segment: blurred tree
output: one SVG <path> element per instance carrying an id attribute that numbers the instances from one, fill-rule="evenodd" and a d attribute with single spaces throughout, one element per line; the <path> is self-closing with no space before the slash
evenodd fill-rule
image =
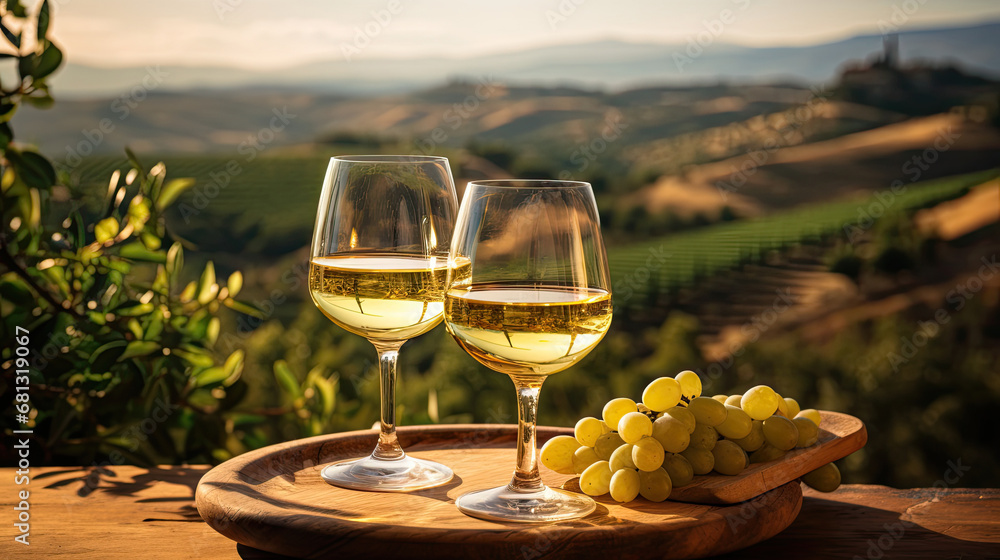
<path id="1" fill-rule="evenodd" d="M 12 53 L 1 57 L 17 61 L 17 84 L 0 90 L 0 167 L 3 232 L 0 238 L 0 314 L 3 372 L 1 380 L 4 432 L 31 427 L 45 462 L 60 464 L 134 463 L 145 464 L 220 461 L 246 450 L 242 427 L 260 422 L 260 416 L 237 411 L 248 388 L 241 378 L 245 352 L 237 347 L 221 357 L 215 349 L 222 323 L 216 313 L 224 306 L 238 313 L 261 317 L 261 311 L 235 298 L 242 289 L 243 276 L 237 271 L 220 283 L 211 260 L 186 287 L 182 242 L 172 238 L 162 212 L 194 183 L 192 179 L 169 179 L 162 161 L 147 170 L 133 153 L 126 151 L 132 167 L 127 173 L 113 172 L 106 192 L 96 195 L 73 188 L 37 150 L 16 142 L 9 121 L 22 102 L 45 109 L 53 103 L 46 80 L 62 63 L 62 53 L 49 36 L 51 17 L 47 0 L 31 16 L 17 0 L 8 0 L 0 9 L 0 26 Z M 314 370 L 301 382 L 280 362 L 274 372 L 290 399 L 290 409 L 317 413 L 296 415 L 295 422 L 322 423 L 329 421 L 336 397 L 336 382 Z M 13 464 L 12 449 L 4 446 L 2 461 Z M 14 354 L 17 345 L 28 347 L 29 356 Z M 30 398 L 14 400 L 15 392 Z"/>

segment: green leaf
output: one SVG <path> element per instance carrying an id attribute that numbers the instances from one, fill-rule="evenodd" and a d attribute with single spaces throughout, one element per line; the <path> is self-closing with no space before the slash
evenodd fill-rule
<path id="1" fill-rule="evenodd" d="M 108 217 L 97 223 L 94 230 L 98 243 L 103 244 L 113 239 L 119 232 L 119 222 L 113 217 Z"/>
<path id="2" fill-rule="evenodd" d="M 17 174 L 28 187 L 44 190 L 50 189 L 57 181 L 56 173 L 51 163 L 43 156 L 33 151 L 20 151 L 8 146 L 5 155 Z M 0 121 L 7 120 L 0 116 Z M 0 108 L 6 107 L 0 103 Z"/>
<path id="3" fill-rule="evenodd" d="M 165 267 L 166 271 L 170 278 L 170 282 L 173 286 L 177 283 L 178 277 L 183 267 L 183 262 L 184 262 L 182 245 L 178 242 L 174 242 L 167 253 L 167 258 Z"/>
<path id="4" fill-rule="evenodd" d="M 141 163 L 137 157 L 131 149 L 126 146 L 124 150 L 128 160 L 132 167 L 136 169 L 140 175 L 144 175 L 145 171 Z"/>
<path id="5" fill-rule="evenodd" d="M 118 309 L 114 311 L 117 315 L 125 317 L 133 317 L 147 314 L 153 311 L 155 306 L 151 303 L 146 303 Z"/>
<path id="6" fill-rule="evenodd" d="M 53 107 L 55 100 L 47 93 L 41 96 L 28 96 L 22 97 L 22 100 L 32 106 L 38 109 L 47 109 Z"/>
<path id="7" fill-rule="evenodd" d="M 213 317 L 209 322 L 206 331 L 205 337 L 209 344 L 214 345 L 218 338 L 220 332 L 221 326 L 221 322 L 218 317 Z"/>
<path id="8" fill-rule="evenodd" d="M 36 31 L 36 39 L 40 42 L 44 40 L 50 24 L 50 14 L 48 0 L 43 0 L 38 13 Z"/>
<path id="9" fill-rule="evenodd" d="M 0 149 L 3 149 L 7 147 L 13 139 L 14 137 L 13 133 L 9 125 L 5 122 L 0 122 Z"/>
<path id="10" fill-rule="evenodd" d="M 244 364 L 244 351 L 238 349 L 229 356 L 223 366 L 223 368 L 227 375 L 223 383 L 224 386 L 230 386 L 238 380 L 243 370 Z"/>
<path id="11" fill-rule="evenodd" d="M 183 350 L 184 349 L 173 349 L 172 353 L 178 356 L 193 366 L 206 368 L 214 366 L 214 360 L 206 354 L 199 352 Z"/>
<path id="12" fill-rule="evenodd" d="M 143 339 L 144 335 L 143 330 L 138 320 L 132 317 L 127 323 L 127 327 L 131 333 L 135 336 L 136 339 Z"/>
<path id="13" fill-rule="evenodd" d="M 162 333 L 164 326 L 164 315 L 162 309 L 157 309 L 149 315 L 148 321 L 143 339 L 147 340 L 155 340 Z"/>
<path id="14" fill-rule="evenodd" d="M 17 105 L 13 103 L 9 103 L 5 102 L 0 102 L 0 121 L 5 123 L 11 119 L 16 111 Z"/>
<path id="15" fill-rule="evenodd" d="M 266 319 L 264 312 L 251 304 L 230 298 L 226 298 L 223 302 L 226 306 L 236 311 L 255 318 L 262 319 Z"/>
<path id="16" fill-rule="evenodd" d="M 131 358 L 145 356 L 157 351 L 162 347 L 157 342 L 136 340 L 136 341 L 129 342 L 125 350 L 121 356 L 119 356 L 118 361 L 122 361 Z"/>
<path id="17" fill-rule="evenodd" d="M 279 360 L 274 363 L 273 368 L 275 377 L 280 387 L 294 399 L 300 398 L 302 395 L 298 380 L 297 379 L 288 365 L 284 360 Z"/>
<path id="18" fill-rule="evenodd" d="M 199 280 L 197 296 L 197 300 L 200 304 L 205 305 L 212 301 L 218 293 L 218 286 L 216 283 L 216 277 L 213 261 L 208 261 L 202 274 Z"/>
<path id="19" fill-rule="evenodd" d="M 27 150 L 20 153 L 22 160 L 19 170 L 23 179 L 30 186 L 41 189 L 48 189 L 57 182 L 57 178 L 55 170 L 49 160 L 37 152 Z M 27 170 L 28 174 L 24 174 Z"/>
<path id="20" fill-rule="evenodd" d="M 161 251 L 152 251 L 148 249 L 140 242 L 133 242 L 122 246 L 119 253 L 121 257 L 129 259 L 147 262 L 162 263 L 166 263 L 166 255 Z"/>
<path id="21" fill-rule="evenodd" d="M 243 285 L 243 279 L 241 271 L 234 271 L 229 277 L 227 283 L 227 287 L 230 297 L 235 297 L 240 291 Z"/>
<path id="22" fill-rule="evenodd" d="M 322 377 L 317 377 L 313 382 L 320 397 L 321 407 L 321 411 L 324 418 L 329 418 L 334 410 L 336 402 L 336 377 L 332 380 Z"/>
<path id="23" fill-rule="evenodd" d="M 156 202 L 156 207 L 161 210 L 167 207 L 171 204 L 185 191 L 195 185 L 196 181 L 192 178 L 181 178 L 174 179 L 165 183 Z"/>
<path id="24" fill-rule="evenodd" d="M 151 251 L 159 251 L 162 242 L 160 237 L 148 230 L 141 232 L 140 239 L 144 246 Z M 156 262 L 166 263 L 166 255 L 161 253 L 161 260 Z"/>
<path id="25" fill-rule="evenodd" d="M 93 370 L 104 370 L 111 366 L 109 362 L 106 366 L 101 362 L 107 361 L 107 357 L 113 357 L 116 362 L 120 354 L 116 354 L 113 350 L 127 346 L 127 342 L 123 340 L 116 340 L 105 344 L 99 347 L 91 353 L 89 360 Z"/>
<path id="26" fill-rule="evenodd" d="M 195 387 L 202 387 L 211 384 L 222 382 L 228 377 L 226 370 L 221 367 L 210 367 L 201 371 L 194 375 Z"/>
<path id="27" fill-rule="evenodd" d="M 32 53 L 18 57 L 18 69 L 19 79 L 22 81 L 31 76 L 36 65 L 35 62 L 36 55 Z"/>
<path id="28" fill-rule="evenodd" d="M 63 52 L 53 43 L 48 43 L 42 54 L 34 59 L 34 66 L 31 70 L 30 74 L 35 82 L 42 80 L 57 70 L 63 62 Z"/>
<path id="29" fill-rule="evenodd" d="M 12 277 L 0 280 L 0 297 L 16 305 L 22 305 L 35 304 L 35 297 L 27 285 L 20 278 Z"/>

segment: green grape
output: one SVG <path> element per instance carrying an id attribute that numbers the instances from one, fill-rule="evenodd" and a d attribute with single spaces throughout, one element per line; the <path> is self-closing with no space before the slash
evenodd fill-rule
<path id="1" fill-rule="evenodd" d="M 689 433 L 693 432 L 695 428 L 696 422 L 694 415 L 686 407 L 676 406 L 665 411 L 663 414 L 670 416 L 680 421 L 686 428 Z"/>
<path id="2" fill-rule="evenodd" d="M 768 462 L 782 458 L 785 454 L 785 452 L 766 443 L 758 449 L 750 454 L 749 458 L 751 463 L 761 463 Z"/>
<path id="3" fill-rule="evenodd" d="M 725 405 L 727 412 L 727 417 L 725 421 L 715 428 L 722 437 L 732 440 L 737 440 L 745 437 L 749 435 L 752 429 L 752 419 L 742 409 L 732 405 Z"/>
<path id="4" fill-rule="evenodd" d="M 777 409 L 779 399 L 776 393 L 769 387 L 765 385 L 758 385 L 745 392 L 741 400 L 741 407 L 752 419 L 759 420 L 764 420 L 774 414 Z"/>
<path id="5" fill-rule="evenodd" d="M 833 492 L 838 488 L 841 482 L 841 475 L 839 470 L 834 463 L 829 463 L 803 476 L 802 481 L 806 483 L 809 487 L 821 492 Z"/>
<path id="6" fill-rule="evenodd" d="M 664 450 L 660 443 L 654 438 L 647 436 L 639 440 L 632 448 L 632 460 L 636 468 L 643 471 L 651 471 L 657 469 L 662 465 L 665 455 Z"/>
<path id="7" fill-rule="evenodd" d="M 580 444 L 585 446 L 592 447 L 596 444 L 597 439 L 604 433 L 603 427 L 601 421 L 592 417 L 583 417 L 576 423 L 574 431 L 575 437 Z"/>
<path id="8" fill-rule="evenodd" d="M 687 485 L 693 480 L 694 472 L 691 463 L 682 454 L 668 454 L 665 458 L 663 467 L 667 472 L 672 482 L 673 487 L 681 487 Z"/>
<path id="9" fill-rule="evenodd" d="M 597 455 L 595 449 L 592 447 L 582 446 L 574 452 L 574 454 L 572 463 L 574 472 L 578 474 L 582 473 L 587 467 L 596 462 L 600 461 L 600 459 Z"/>
<path id="10" fill-rule="evenodd" d="M 711 451 L 699 448 L 690 447 L 680 454 L 690 462 L 694 474 L 698 475 L 702 475 L 710 473 L 714 467 L 714 456 Z"/>
<path id="11" fill-rule="evenodd" d="M 687 408 L 694 416 L 697 422 L 706 425 L 714 427 L 719 425 L 725 421 L 727 415 L 727 411 L 724 404 L 712 398 L 704 397 L 698 397 L 691 400 Z"/>
<path id="12" fill-rule="evenodd" d="M 604 422 L 613 429 L 617 429 L 620 421 L 623 416 L 631 412 L 637 412 L 637 407 L 635 402 L 627 398 L 616 398 L 608 402 L 603 409 L 602 413 Z"/>
<path id="13" fill-rule="evenodd" d="M 661 502 L 667 499 L 671 493 L 673 485 L 669 475 L 663 468 L 659 468 L 651 472 L 640 471 L 638 474 L 640 486 L 639 491 L 640 495 L 651 502 Z"/>
<path id="14" fill-rule="evenodd" d="M 624 468 L 635 469 L 636 466 L 632 458 L 632 450 L 634 446 L 627 443 L 622 445 L 613 452 L 609 461 L 609 465 L 612 472 L 616 472 Z"/>
<path id="15" fill-rule="evenodd" d="M 694 371 L 686 370 L 677 374 L 675 378 L 679 383 L 683 397 L 689 401 L 701 395 L 702 389 L 702 384 L 698 375 Z"/>
<path id="16" fill-rule="evenodd" d="M 609 461 L 613 452 L 619 447 L 625 443 L 624 441 L 617 432 L 609 432 L 599 437 L 595 445 L 595 450 L 598 457 L 602 460 Z"/>
<path id="17" fill-rule="evenodd" d="M 685 425 L 679 420 L 673 416 L 665 415 L 653 422 L 652 436 L 661 444 L 665 451 L 672 453 L 678 453 L 687 448 L 690 442 L 690 435 Z"/>
<path id="18" fill-rule="evenodd" d="M 819 429 L 812 421 L 804 417 L 797 417 L 792 420 L 798 431 L 798 439 L 795 447 L 808 447 L 818 442 Z"/>
<path id="19" fill-rule="evenodd" d="M 664 411 L 675 406 L 680 402 L 681 394 L 681 387 L 677 380 L 669 377 L 661 377 L 651 382 L 644 390 L 642 396 L 642 402 L 651 410 L 657 412 Z"/>
<path id="20" fill-rule="evenodd" d="M 623 469 L 614 473 L 610 481 L 609 488 L 612 497 L 615 501 L 623 503 L 629 502 L 633 500 L 638 496 L 640 489 L 640 481 L 638 473 L 634 470 L 630 469 Z"/>
<path id="21" fill-rule="evenodd" d="M 699 448 L 710 451 L 715 446 L 718 439 L 718 433 L 714 427 L 702 424 L 697 424 L 690 437 L 689 447 Z"/>
<path id="22" fill-rule="evenodd" d="M 787 403 L 781 395 L 776 392 L 774 393 L 777 397 L 777 410 L 776 414 L 779 414 L 789 419 L 793 417 L 789 415 L 789 409 Z"/>
<path id="23" fill-rule="evenodd" d="M 728 397 L 728 395 L 720 394 L 718 394 L 711 397 L 711 398 L 723 404 L 725 404 L 725 402 Z"/>
<path id="24" fill-rule="evenodd" d="M 788 409 L 788 417 L 793 418 L 797 416 L 801 410 L 800 406 L 796 400 L 792 398 L 788 397 L 784 397 L 783 399 L 785 402 Z"/>
<path id="25" fill-rule="evenodd" d="M 714 470 L 719 473 L 725 475 L 736 475 L 742 472 L 747 466 L 747 457 L 743 449 L 733 442 L 728 440 L 720 440 L 712 451 L 714 459 Z"/>
<path id="26" fill-rule="evenodd" d="M 819 412 L 815 409 L 804 409 L 806 410 L 801 410 L 797 416 L 807 418 L 814 422 L 818 427 L 821 422 L 821 416 Z"/>
<path id="27" fill-rule="evenodd" d="M 746 451 L 751 453 L 761 448 L 765 443 L 763 432 L 763 422 L 759 420 L 752 420 L 751 429 L 750 433 L 743 438 L 734 441 Z"/>
<path id="28" fill-rule="evenodd" d="M 638 441 L 642 438 L 652 434 L 652 423 L 648 416 L 640 412 L 632 412 L 623 416 L 619 422 L 618 427 L 618 433 L 626 443 L 634 443 Z"/>
<path id="29" fill-rule="evenodd" d="M 765 441 L 772 446 L 783 451 L 787 451 L 795 447 L 798 441 L 799 434 L 795 424 L 787 418 L 779 415 L 775 415 L 763 421 L 763 432 Z"/>
<path id="30" fill-rule="evenodd" d="M 579 482 L 582 491 L 589 496 L 600 496 L 609 492 L 610 483 L 612 476 L 612 472 L 607 461 L 602 460 L 594 463 L 584 470 L 580 477 Z"/>
<path id="31" fill-rule="evenodd" d="M 725 404 L 737 407 L 741 406 L 742 395 L 731 395 L 726 399 Z"/>
<path id="32" fill-rule="evenodd" d="M 570 436 L 562 435 L 549 439 L 543 446 L 540 453 L 540 459 L 542 464 L 552 470 L 562 474 L 575 474 L 573 467 L 573 457 L 576 450 L 580 447 L 580 443 L 574 438 Z"/>

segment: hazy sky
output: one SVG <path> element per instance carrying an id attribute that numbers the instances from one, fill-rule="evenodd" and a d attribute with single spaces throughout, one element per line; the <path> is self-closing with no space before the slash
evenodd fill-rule
<path id="1" fill-rule="evenodd" d="M 208 65 L 279 68 L 321 59 L 365 59 L 428 56 L 460 57 L 537 46 L 611 38 L 634 42 L 681 43 L 709 26 L 721 31 L 716 41 L 752 45 L 791 45 L 827 42 L 860 33 L 879 33 L 879 22 L 891 22 L 894 16 L 903 29 L 1000 20 L 1000 2 L 993 0 L 673 0 L 413 0 L 338 1 L 334 0 L 166 0 L 50 0 L 54 13 L 54 32 L 73 62 L 104 66 L 159 64 Z M 724 10 L 730 10 L 727 23 L 719 22 Z"/>

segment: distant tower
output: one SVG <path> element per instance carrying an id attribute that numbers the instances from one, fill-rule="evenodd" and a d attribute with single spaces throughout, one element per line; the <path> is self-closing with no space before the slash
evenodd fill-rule
<path id="1" fill-rule="evenodd" d="M 882 63 L 889 68 L 896 68 L 899 61 L 899 47 L 898 34 L 894 33 L 883 35 L 883 52 Z"/>

